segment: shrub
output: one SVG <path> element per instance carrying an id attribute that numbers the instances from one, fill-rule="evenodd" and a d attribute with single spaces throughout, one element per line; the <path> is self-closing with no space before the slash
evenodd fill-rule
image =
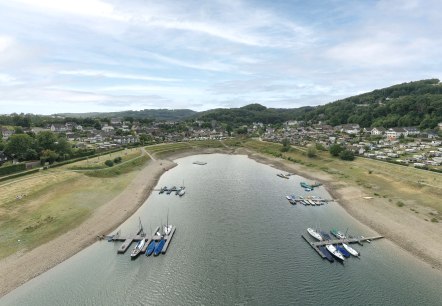
<path id="1" fill-rule="evenodd" d="M 344 149 L 341 145 L 337 144 L 334 144 L 330 146 L 329 151 L 332 156 L 339 156 L 339 155 Z"/>
<path id="2" fill-rule="evenodd" d="M 431 222 L 436 223 L 438 223 L 439 222 L 437 218 L 433 217 L 431 220 Z"/>
<path id="3" fill-rule="evenodd" d="M 317 155 L 317 151 L 315 147 L 311 146 L 307 149 L 307 156 L 310 158 L 316 157 Z"/>
<path id="4" fill-rule="evenodd" d="M 347 160 L 350 161 L 354 160 L 354 153 L 352 151 L 348 150 L 345 150 L 339 153 L 339 157 L 343 160 Z"/>
<path id="5" fill-rule="evenodd" d="M 122 157 L 117 157 L 112 161 L 116 164 L 123 162 L 122 161 Z"/>
<path id="6" fill-rule="evenodd" d="M 403 207 L 405 204 L 401 201 L 397 201 L 396 204 L 398 207 Z"/>
<path id="7" fill-rule="evenodd" d="M 106 166 L 111 167 L 115 164 L 114 163 L 112 160 L 106 160 L 105 163 Z"/>
<path id="8" fill-rule="evenodd" d="M 26 170 L 26 166 L 23 162 L 23 164 L 16 164 L 8 166 L 0 167 L 0 176 L 2 175 L 6 175 L 11 174 L 17 172 Z"/>

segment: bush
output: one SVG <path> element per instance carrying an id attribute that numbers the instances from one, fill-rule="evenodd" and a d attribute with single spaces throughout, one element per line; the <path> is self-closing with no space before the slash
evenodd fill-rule
<path id="1" fill-rule="evenodd" d="M 22 171 L 26 170 L 26 165 L 24 164 L 16 164 L 8 166 L 0 167 L 0 176 L 5 175 L 6 175 Z"/>
<path id="2" fill-rule="evenodd" d="M 350 161 L 354 160 L 354 153 L 352 151 L 348 150 L 343 150 L 343 151 L 339 153 L 339 157 L 343 160 L 347 160 Z"/>
<path id="3" fill-rule="evenodd" d="M 339 156 L 339 155 L 344 149 L 341 145 L 337 144 L 334 144 L 330 146 L 329 151 L 332 156 Z"/>
<path id="4" fill-rule="evenodd" d="M 308 146 L 307 152 L 307 156 L 310 158 L 316 157 L 317 155 L 317 151 L 315 147 L 311 146 L 309 148 Z"/>
<path id="5" fill-rule="evenodd" d="M 115 164 L 114 163 L 112 160 L 106 160 L 105 163 L 106 166 L 111 167 Z"/>
<path id="6" fill-rule="evenodd" d="M 403 207 L 405 205 L 402 201 L 398 201 L 397 203 L 396 201 L 396 205 L 399 207 Z"/>
<path id="7" fill-rule="evenodd" d="M 112 161 L 116 164 L 123 162 L 122 161 L 122 157 L 117 157 Z"/>
<path id="8" fill-rule="evenodd" d="M 437 218 L 433 217 L 431 220 L 431 222 L 436 223 L 438 223 L 439 222 Z"/>

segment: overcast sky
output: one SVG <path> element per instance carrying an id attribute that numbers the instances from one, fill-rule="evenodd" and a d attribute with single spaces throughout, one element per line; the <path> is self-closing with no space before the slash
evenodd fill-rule
<path id="1" fill-rule="evenodd" d="M 319 1 L 271 0 L 253 1 L 229 0 L 191 1 L 107 0 L 0 0 L 0 113 L 20 112 L 46 114 L 74 112 L 134 110 L 157 108 L 188 108 L 199 111 L 219 107 L 238 107 L 253 103 L 259 103 L 269 107 L 287 108 L 323 104 L 345 97 L 399 83 L 428 78 L 442 78 L 442 0 L 356 1 L 341 0 Z"/>

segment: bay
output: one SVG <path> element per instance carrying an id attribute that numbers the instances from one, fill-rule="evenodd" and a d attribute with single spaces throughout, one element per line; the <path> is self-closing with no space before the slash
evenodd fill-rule
<path id="1" fill-rule="evenodd" d="M 335 305 L 363 304 L 368 305 L 436 305 L 440 303 L 441 274 L 385 239 L 355 247 L 362 254 L 360 259 L 350 257 L 344 264 L 330 263 L 320 258 L 301 237 L 308 227 L 320 227 L 325 230 L 335 227 L 352 234 L 368 236 L 375 233 L 350 216 L 336 203 L 315 207 L 289 204 L 285 198 L 287 194 L 305 195 L 310 194 L 331 198 L 322 186 L 308 194 L 298 185 L 304 178 L 294 175 L 287 180 L 275 176 L 282 171 L 253 161 L 245 156 L 214 154 L 192 156 L 176 160 L 178 166 L 167 172 L 161 178 L 157 187 L 185 184 L 187 192 L 184 197 L 153 192 L 140 209 L 121 226 L 122 235 L 136 231 L 139 217 L 147 232 L 168 221 L 178 228 L 166 254 L 156 257 L 141 256 L 134 261 L 130 260 L 129 252 L 123 255 L 116 254 L 120 243 L 97 242 L 66 261 L 11 292 L 0 300 L 0 305 L 189 305 L 197 304 L 210 305 Z M 204 166 L 192 164 L 195 160 L 208 163 Z"/>

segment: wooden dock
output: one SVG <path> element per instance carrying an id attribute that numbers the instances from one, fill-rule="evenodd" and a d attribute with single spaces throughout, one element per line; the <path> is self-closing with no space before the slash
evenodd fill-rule
<path id="1" fill-rule="evenodd" d="M 355 243 L 359 243 L 360 245 L 364 245 L 361 243 L 369 240 L 371 240 L 370 241 L 379 239 L 384 238 L 383 236 L 363 237 L 365 238 L 359 237 L 348 238 L 342 239 L 336 239 L 321 241 L 312 241 L 308 240 L 302 233 L 302 238 L 308 243 L 309 243 L 312 248 L 324 259 L 326 258 L 324 254 L 319 250 L 319 246 L 323 246 L 331 244 L 340 244 L 344 243 L 348 244 Z"/>
<path id="2" fill-rule="evenodd" d="M 144 254 L 149 244 L 152 240 L 157 241 L 161 240 L 163 238 L 166 242 L 162 250 L 162 254 L 166 253 L 168 248 L 177 227 L 173 227 L 169 235 L 160 236 L 156 235 L 150 236 L 146 236 L 144 232 L 140 229 L 137 233 L 132 236 L 125 237 L 118 235 L 112 236 L 108 236 L 107 238 L 109 242 L 117 242 L 115 241 L 123 242 L 121 246 L 118 248 L 117 253 L 120 254 L 124 254 L 133 242 L 137 242 L 144 238 L 147 241 L 141 251 Z M 157 233 L 160 229 L 158 226 L 153 233 Z"/>

